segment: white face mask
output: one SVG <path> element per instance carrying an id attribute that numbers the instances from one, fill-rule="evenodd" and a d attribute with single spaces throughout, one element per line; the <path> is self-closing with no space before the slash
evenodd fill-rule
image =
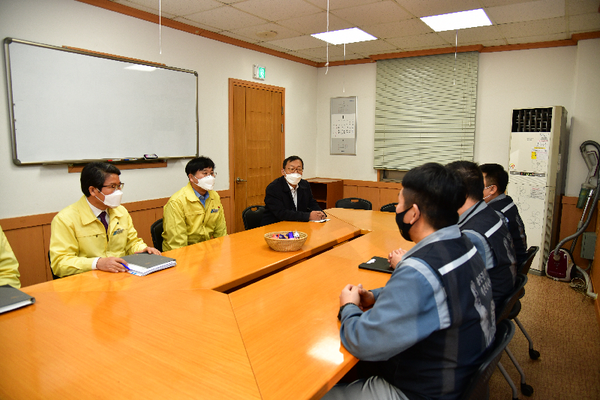
<path id="1" fill-rule="evenodd" d="M 104 195 L 104 201 L 95 196 L 97 199 L 107 206 L 111 208 L 115 208 L 119 206 L 120 206 L 123 193 L 121 190 L 116 190 L 112 193 L 107 195 L 102 194 Z"/>
<path id="2" fill-rule="evenodd" d="M 296 186 L 300 181 L 302 177 L 302 175 L 298 173 L 294 173 L 290 174 L 286 174 L 285 177 L 285 178 L 290 185 Z"/>
<path id="3" fill-rule="evenodd" d="M 196 178 L 198 182 L 194 183 L 199 186 L 201 188 L 207 191 L 213 190 L 215 180 L 215 176 L 209 175 L 200 179 Z"/>

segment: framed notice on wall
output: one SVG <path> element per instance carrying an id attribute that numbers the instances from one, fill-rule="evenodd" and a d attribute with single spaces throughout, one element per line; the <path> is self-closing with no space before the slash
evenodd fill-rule
<path id="1" fill-rule="evenodd" d="M 331 98 L 330 109 L 330 128 L 331 142 L 330 154 L 335 155 L 356 155 L 356 136 L 357 122 L 356 118 L 357 106 L 357 99 L 355 95 L 350 97 L 343 97 Z"/>

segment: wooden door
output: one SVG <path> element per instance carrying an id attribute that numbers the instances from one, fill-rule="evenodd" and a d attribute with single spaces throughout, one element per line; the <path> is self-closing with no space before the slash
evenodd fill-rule
<path id="1" fill-rule="evenodd" d="M 230 158 L 233 162 L 230 185 L 233 190 L 235 209 L 234 217 L 233 232 L 244 231 L 242 211 L 250 205 L 263 205 L 266 186 L 281 174 L 281 165 L 284 158 L 284 88 L 258 84 L 257 83 L 230 79 Z"/>

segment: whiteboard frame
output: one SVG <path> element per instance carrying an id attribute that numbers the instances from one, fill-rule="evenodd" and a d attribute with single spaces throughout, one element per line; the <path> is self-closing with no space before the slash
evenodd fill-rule
<path id="1" fill-rule="evenodd" d="M 37 161 L 22 162 L 19 158 L 17 148 L 17 142 L 15 112 L 14 105 L 15 107 L 12 79 L 11 63 L 9 45 L 15 43 L 40 47 L 54 50 L 121 62 L 129 63 L 133 65 L 139 65 L 180 72 L 193 74 L 195 77 L 195 132 L 195 154 L 172 156 L 165 156 L 159 155 L 158 159 L 177 159 L 198 157 L 199 153 L 199 124 L 198 101 L 198 73 L 195 71 L 174 67 L 166 66 L 162 64 L 101 53 L 96 53 L 88 51 L 66 47 L 61 47 L 33 42 L 9 37 L 4 39 L 4 56 L 5 60 L 6 76 L 9 116 L 9 121 L 11 132 L 11 142 L 13 163 L 18 166 L 27 165 L 60 164 L 68 164 L 85 163 L 93 161 L 107 161 L 107 158 L 93 159 L 73 158 L 75 159 Z M 142 156 L 136 154 L 138 162 L 143 160 Z M 192 145 L 190 142 L 190 149 Z"/>

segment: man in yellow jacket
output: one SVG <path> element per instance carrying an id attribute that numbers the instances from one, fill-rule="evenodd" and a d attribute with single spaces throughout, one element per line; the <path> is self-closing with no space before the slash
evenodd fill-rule
<path id="1" fill-rule="evenodd" d="M 189 181 L 187 185 L 178 191 L 172 196 L 164 207 L 163 222 L 163 251 L 171 250 L 211 239 L 227 235 L 227 231 L 224 210 L 217 192 L 213 190 L 216 175 L 214 162 L 210 158 L 204 157 L 198 157 L 188 162 L 185 171 Z"/>
<path id="2" fill-rule="evenodd" d="M 22 286 L 19 279 L 20 275 L 18 270 L 19 264 L 9 243 L 1 227 L 0 228 L 0 286 L 7 285 L 7 284 L 18 289 Z"/>
<path id="3" fill-rule="evenodd" d="M 125 272 L 127 263 L 120 257 L 138 252 L 146 252 L 160 255 L 159 250 L 147 246 L 137 234 L 128 211 L 120 205 L 123 185 L 119 178 L 120 170 L 115 166 L 107 163 L 93 162 L 83 168 L 80 179 L 84 195 L 75 203 L 62 210 L 53 218 L 51 226 L 50 252 L 51 266 L 55 275 L 63 277 L 96 269 L 111 272 Z"/>

